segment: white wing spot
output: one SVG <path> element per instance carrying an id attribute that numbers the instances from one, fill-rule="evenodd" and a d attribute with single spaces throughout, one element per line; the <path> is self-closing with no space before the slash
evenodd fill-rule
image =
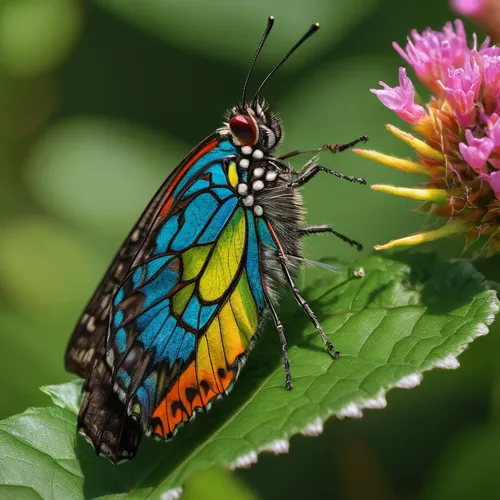
<path id="1" fill-rule="evenodd" d="M 131 241 L 134 242 L 138 241 L 138 240 L 140 236 L 140 231 L 141 230 L 137 229 L 131 234 Z"/>
<path id="2" fill-rule="evenodd" d="M 264 215 L 263 214 L 263 208 L 259 205 L 255 205 L 254 210 L 255 215 L 260 216 Z"/>
<path id="3" fill-rule="evenodd" d="M 243 199 L 243 204 L 247 207 L 249 207 L 253 205 L 254 199 L 252 195 L 249 195 Z"/>
<path id="4" fill-rule="evenodd" d="M 254 191 L 258 191 L 264 189 L 264 183 L 260 180 L 254 182 L 253 181 L 252 188 Z"/>
<path id="5" fill-rule="evenodd" d="M 263 176 L 265 171 L 264 172 L 264 168 L 260 167 L 258 167 L 254 169 L 252 173 L 255 178 L 258 178 Z"/>
<path id="6" fill-rule="evenodd" d="M 96 326 L 95 325 L 95 317 L 93 316 L 91 316 L 88 321 L 86 327 L 87 331 L 91 333 L 95 331 Z"/>

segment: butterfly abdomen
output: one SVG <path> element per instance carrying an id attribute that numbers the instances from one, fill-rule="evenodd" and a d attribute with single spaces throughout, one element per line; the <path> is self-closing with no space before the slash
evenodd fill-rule
<path id="1" fill-rule="evenodd" d="M 299 191 L 287 186 L 291 181 L 291 175 L 287 172 L 280 174 L 274 187 L 268 190 L 264 190 L 259 201 L 263 205 L 264 217 L 258 221 L 260 229 L 263 279 L 271 294 L 279 293 L 280 289 L 287 284 L 277 257 L 277 250 L 268 229 L 269 224 L 274 231 L 288 260 L 290 271 L 295 275 L 298 271 L 302 250 L 300 231 L 304 224 L 304 212 L 302 197 Z"/>

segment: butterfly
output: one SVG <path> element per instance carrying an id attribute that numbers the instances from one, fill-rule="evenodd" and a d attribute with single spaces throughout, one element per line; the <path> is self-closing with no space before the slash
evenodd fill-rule
<path id="1" fill-rule="evenodd" d="M 115 463 L 135 457 L 143 434 L 168 439 L 198 411 L 208 409 L 213 401 L 228 393 L 233 386 L 262 326 L 266 310 L 273 321 L 281 343 L 287 390 L 292 388 L 285 332 L 276 310 L 277 291 L 288 285 L 334 358 L 339 355 L 294 283 L 301 259 L 301 240 L 304 236 L 329 232 L 361 250 L 361 244 L 325 226 L 305 226 L 299 188 L 321 172 L 364 185 L 365 179 L 346 176 L 318 164 L 316 156 L 296 172 L 285 159 L 307 152 L 328 151 L 339 152 L 367 139 L 366 135 L 344 145 L 325 145 L 315 150 L 295 150 L 279 156 L 274 153 L 282 141 L 283 129 L 278 116 L 259 96 L 264 84 L 301 44 L 319 29 L 315 23 L 264 79 L 252 100 L 247 103 L 246 94 L 251 72 L 275 21 L 270 17 L 254 56 L 244 84 L 241 103 L 230 110 L 227 122 L 193 149 L 165 181 L 130 232 L 87 306 L 70 339 L 65 358 L 66 369 L 84 379 L 83 398 L 77 422 L 78 428 L 98 453 Z"/>

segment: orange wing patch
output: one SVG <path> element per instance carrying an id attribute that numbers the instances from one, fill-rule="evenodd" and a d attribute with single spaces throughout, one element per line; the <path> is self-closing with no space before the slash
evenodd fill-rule
<path id="1" fill-rule="evenodd" d="M 246 274 L 242 272 L 237 285 L 218 314 L 212 321 L 206 331 L 198 340 L 196 358 L 183 371 L 170 388 L 167 394 L 153 413 L 153 433 L 165 439 L 172 435 L 175 429 L 180 423 L 189 421 L 196 409 L 205 408 L 216 396 L 224 394 L 236 379 L 238 373 L 240 358 L 246 351 L 258 325 L 258 317 L 256 305 L 251 294 Z"/>

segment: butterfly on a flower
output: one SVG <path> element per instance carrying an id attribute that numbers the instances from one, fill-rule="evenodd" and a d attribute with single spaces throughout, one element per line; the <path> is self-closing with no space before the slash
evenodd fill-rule
<path id="1" fill-rule="evenodd" d="M 339 354 L 326 335 L 313 312 L 294 283 L 301 259 L 301 239 L 308 235 L 329 232 L 361 250 L 361 244 L 325 226 L 305 226 L 299 188 L 321 171 L 363 185 L 365 179 L 346 176 L 318 164 L 316 156 L 299 171 L 293 169 L 285 160 L 302 153 L 324 151 L 339 152 L 367 139 L 366 135 L 344 145 L 325 145 L 315 150 L 295 150 L 279 156 L 275 153 L 283 138 L 282 124 L 276 114 L 259 96 L 262 88 L 269 78 L 297 48 L 320 27 L 315 23 L 265 78 L 251 101 L 246 100 L 247 85 L 255 63 L 274 22 L 271 16 L 255 54 L 244 84 L 241 103 L 230 110 L 227 122 L 193 149 L 165 181 L 127 237 L 86 308 L 71 337 L 65 359 L 66 369 L 84 378 L 83 400 L 78 417 L 78 428 L 99 454 L 116 463 L 135 457 L 143 434 L 168 439 L 199 411 L 208 409 L 212 402 L 231 390 L 263 324 L 264 312 L 269 312 L 279 335 L 284 363 L 286 389 L 292 388 L 285 332 L 276 310 L 277 291 L 288 285 L 334 358 Z"/>

